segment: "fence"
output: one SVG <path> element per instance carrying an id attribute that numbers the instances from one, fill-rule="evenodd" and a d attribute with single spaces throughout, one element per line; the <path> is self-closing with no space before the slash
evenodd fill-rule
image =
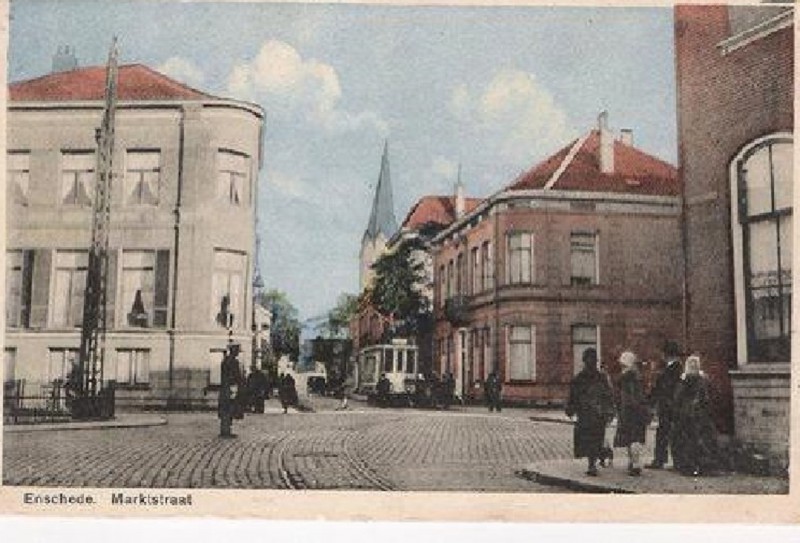
<path id="1" fill-rule="evenodd" d="M 51 383 L 28 383 L 24 380 L 17 380 L 4 383 L 3 424 L 21 424 L 55 422 L 69 420 L 71 416 L 64 389 L 64 383 L 58 380 Z"/>

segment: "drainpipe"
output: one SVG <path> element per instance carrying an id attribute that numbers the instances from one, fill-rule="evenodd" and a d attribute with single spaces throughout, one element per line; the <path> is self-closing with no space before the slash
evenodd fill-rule
<path id="1" fill-rule="evenodd" d="M 178 272 L 181 211 L 183 178 L 184 172 L 185 134 L 185 107 L 180 107 L 178 169 L 176 202 L 174 212 L 173 272 L 172 285 L 171 315 L 169 333 L 169 365 L 168 372 L 169 394 L 167 404 L 171 405 L 174 400 L 174 375 L 176 331 L 177 321 L 176 308 L 178 284 Z"/>

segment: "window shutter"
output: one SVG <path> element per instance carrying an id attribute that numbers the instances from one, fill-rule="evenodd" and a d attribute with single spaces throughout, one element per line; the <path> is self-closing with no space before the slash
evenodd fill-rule
<path id="1" fill-rule="evenodd" d="M 511 236 L 506 234 L 506 238 L 505 247 L 506 247 L 505 254 L 505 260 L 504 264 L 505 270 L 505 284 L 507 285 L 511 283 L 511 273 L 510 269 L 511 251 Z"/>
<path id="2" fill-rule="evenodd" d="M 106 322 L 107 327 L 112 329 L 116 328 L 116 310 L 115 312 L 117 289 L 117 273 L 118 249 L 109 249 L 107 257 L 106 302 Z"/>
<path id="3" fill-rule="evenodd" d="M 20 326 L 23 328 L 30 328 L 31 303 L 32 285 L 34 258 L 34 250 L 24 250 L 23 255 L 22 280 L 21 291 Z"/>
<path id="4" fill-rule="evenodd" d="M 531 340 L 530 345 L 530 356 L 531 358 L 529 362 L 529 377 L 531 381 L 536 381 L 536 339 L 536 327 L 532 325 L 530 328 L 530 336 Z"/>
<path id="5" fill-rule="evenodd" d="M 30 318 L 30 326 L 36 328 L 47 328 L 48 308 L 50 279 L 53 251 L 50 249 L 40 249 L 34 251 L 33 265 L 32 272 Z"/>
<path id="6" fill-rule="evenodd" d="M 528 237 L 529 243 L 530 273 L 529 278 L 530 278 L 529 282 L 533 285 L 536 281 L 536 268 L 535 263 L 536 261 L 534 251 L 534 234 L 529 232 Z"/>
<path id="7" fill-rule="evenodd" d="M 168 304 L 169 298 L 169 282 L 170 250 L 158 250 L 156 256 L 155 279 L 155 292 L 153 325 L 157 327 L 165 327 L 167 324 Z"/>

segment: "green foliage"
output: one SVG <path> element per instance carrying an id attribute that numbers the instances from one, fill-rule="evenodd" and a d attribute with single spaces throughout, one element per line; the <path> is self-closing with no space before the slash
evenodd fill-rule
<path id="1" fill-rule="evenodd" d="M 348 330 L 350 319 L 358 312 L 359 304 L 359 300 L 358 296 L 347 293 L 341 293 L 338 298 L 336 305 L 328 314 L 328 318 L 326 324 L 328 334 L 332 337 L 336 337 Z"/>
<path id="2" fill-rule="evenodd" d="M 413 240 L 401 244 L 392 252 L 386 253 L 377 259 L 373 266 L 375 273 L 375 281 L 370 294 L 370 302 L 378 311 L 393 323 L 391 333 L 395 335 L 415 335 L 430 321 L 431 310 L 429 301 L 423 292 L 427 280 L 423 262 L 415 256 L 415 251 L 424 250 L 421 242 Z"/>
<path id="3" fill-rule="evenodd" d="M 301 327 L 297 310 L 292 304 L 285 293 L 275 289 L 260 294 L 258 302 L 272 312 L 272 321 L 270 338 L 272 351 L 276 359 L 287 354 L 292 360 L 299 360 L 299 339 Z"/>

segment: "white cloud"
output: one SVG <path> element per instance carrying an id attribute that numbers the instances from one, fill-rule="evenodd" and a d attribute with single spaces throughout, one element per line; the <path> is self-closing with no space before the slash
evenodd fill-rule
<path id="1" fill-rule="evenodd" d="M 452 92 L 448 108 L 455 118 L 469 125 L 483 145 L 494 149 L 507 160 L 525 165 L 533 158 L 542 158 L 542 153 L 551 151 L 565 144 L 576 135 L 569 125 L 566 114 L 559 106 L 552 95 L 537 82 L 533 74 L 517 70 L 506 69 L 497 73 L 484 89 L 478 91 L 470 90 L 464 85 L 457 86 Z"/>
<path id="2" fill-rule="evenodd" d="M 192 87 L 199 88 L 204 86 L 205 76 L 202 70 L 192 61 L 182 57 L 177 56 L 173 56 L 157 67 L 156 70 Z"/>
<path id="3" fill-rule="evenodd" d="M 308 120 L 330 131 L 339 132 L 371 127 L 384 134 L 387 130 L 386 123 L 374 111 L 348 112 L 339 107 L 342 91 L 338 75 L 333 67 L 316 59 L 304 59 L 296 49 L 283 41 L 271 40 L 263 44 L 254 59 L 248 62 L 239 62 L 232 69 L 228 82 L 228 92 L 247 100 L 256 100 L 262 103 L 270 113 L 288 115 L 302 114 Z"/>

